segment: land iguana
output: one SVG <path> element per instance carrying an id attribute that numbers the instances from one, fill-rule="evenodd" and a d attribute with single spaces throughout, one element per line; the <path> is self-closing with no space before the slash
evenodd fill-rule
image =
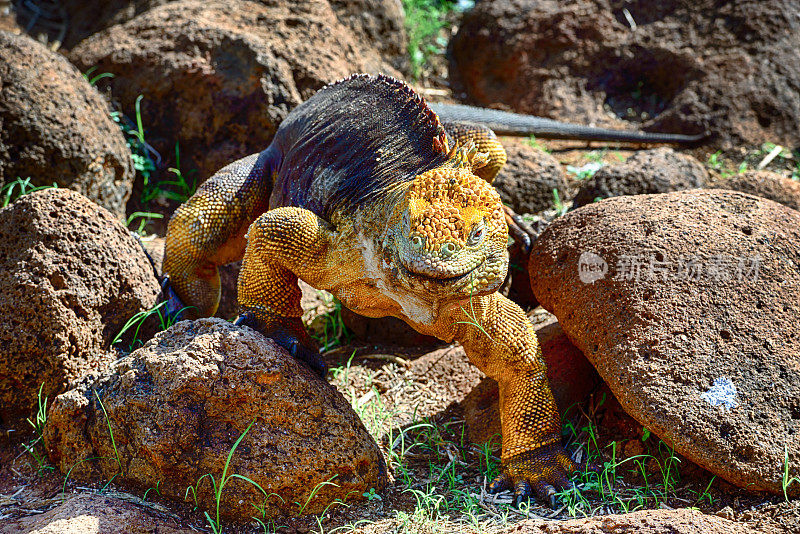
<path id="1" fill-rule="evenodd" d="M 258 329 L 324 377 L 327 368 L 302 324 L 298 278 L 317 288 L 329 291 L 351 310 L 369 317 L 398 316 L 419 332 L 450 342 L 460 342 L 472 363 L 499 383 L 502 436 L 502 474 L 491 483 L 489 491 L 514 490 L 516 504 L 533 494 L 553 504 L 555 488 L 565 488 L 576 465 L 560 444 L 560 418 L 546 378 L 545 366 L 533 327 L 520 307 L 497 292 L 508 269 L 506 213 L 491 182 L 505 160 L 505 153 L 491 129 L 481 126 L 444 123 L 409 86 L 388 76 L 355 75 L 325 87 L 287 115 L 267 149 L 229 164 L 207 180 L 187 202 L 178 208 L 168 224 L 164 269 L 170 280 L 171 310 L 190 305 L 197 317 L 214 315 L 220 296 L 219 266 L 244 258 L 238 282 L 239 323 Z"/>

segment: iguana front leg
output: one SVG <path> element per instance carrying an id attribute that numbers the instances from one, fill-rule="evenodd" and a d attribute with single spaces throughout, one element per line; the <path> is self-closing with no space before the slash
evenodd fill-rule
<path id="1" fill-rule="evenodd" d="M 452 312 L 451 319 L 457 326 L 455 339 L 461 343 L 471 361 L 480 369 L 499 383 L 501 425 L 502 429 L 502 474 L 491 483 L 488 491 L 496 492 L 514 488 L 516 505 L 534 493 L 542 500 L 554 504 L 555 490 L 569 487 L 568 474 L 576 470 L 576 465 L 566 453 L 560 443 L 560 418 L 547 380 L 545 364 L 533 327 L 520 307 L 498 293 L 486 296 L 475 297 Z"/>
<path id="2" fill-rule="evenodd" d="M 295 357 L 304 361 L 315 371 L 324 378 L 327 369 L 319 354 L 317 346 L 307 333 L 301 321 L 302 310 L 300 305 L 301 293 L 298 284 L 298 277 L 310 282 L 320 278 L 326 270 L 329 255 L 332 250 L 333 230 L 329 224 L 310 211 L 295 207 L 282 207 L 265 212 L 248 229 L 247 244 L 238 283 L 238 298 L 240 306 L 240 315 L 236 322 L 255 328 L 276 341 L 285 348 Z"/>

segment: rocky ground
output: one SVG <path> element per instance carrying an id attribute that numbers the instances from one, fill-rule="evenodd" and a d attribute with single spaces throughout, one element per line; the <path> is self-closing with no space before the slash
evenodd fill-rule
<path id="1" fill-rule="evenodd" d="M 608 2 L 604 0 L 456 2 L 432 0 L 149 0 L 0 2 L 0 450 L 0 533 L 389 532 L 800 532 L 800 136 L 800 5 L 796 2 Z M 223 271 L 223 301 L 217 318 L 170 325 L 158 300 L 165 222 L 176 206 L 221 165 L 265 147 L 286 113 L 327 83 L 361 70 L 403 77 L 429 100 L 463 101 L 589 124 L 686 133 L 709 131 L 706 141 L 691 149 L 503 138 L 510 160 L 495 182 L 503 201 L 525 218 L 535 239 L 530 255 L 512 245 L 510 277 L 502 290 L 529 312 L 548 364 L 548 377 L 563 419 L 563 442 L 575 458 L 600 466 L 600 474 L 581 471 L 553 509 L 538 503 L 513 509 L 510 494 L 488 495 L 485 486 L 499 470 L 498 386 L 469 363 L 461 349 L 418 334 L 396 319 L 367 320 L 341 308 L 328 294 L 303 285 L 304 320 L 323 349 L 330 371 L 324 382 L 265 337 L 225 321 L 236 315 L 236 263 Z"/>

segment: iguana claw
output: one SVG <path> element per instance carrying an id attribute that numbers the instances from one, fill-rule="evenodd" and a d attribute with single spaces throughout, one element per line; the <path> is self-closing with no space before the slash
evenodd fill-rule
<path id="1" fill-rule="evenodd" d="M 504 206 L 504 211 L 509 230 L 509 234 L 514 241 L 519 244 L 521 251 L 525 254 L 529 254 L 532 244 L 532 235 L 527 229 L 527 224 L 522 217 L 514 212 L 511 208 Z"/>
<path id="2" fill-rule="evenodd" d="M 572 484 L 567 476 L 578 470 L 579 466 L 572 460 L 558 443 L 552 443 L 533 450 L 516 455 L 509 459 L 503 468 L 503 472 L 490 483 L 488 490 L 489 494 L 513 489 L 515 507 L 535 494 L 536 498 L 554 508 L 556 504 L 556 494 L 560 491 L 570 488 Z"/>
<path id="3" fill-rule="evenodd" d="M 162 292 L 161 297 L 166 303 L 166 316 L 175 322 L 182 319 L 183 312 L 187 308 L 172 287 L 169 276 L 165 275 L 161 281 L 161 288 Z"/>
<path id="4" fill-rule="evenodd" d="M 328 370 L 327 364 L 322 359 L 320 354 L 316 349 L 306 346 L 293 336 L 289 335 L 283 337 L 279 334 L 273 334 L 270 337 L 283 347 L 287 349 L 294 358 L 304 362 L 316 373 L 323 379 L 326 377 Z"/>

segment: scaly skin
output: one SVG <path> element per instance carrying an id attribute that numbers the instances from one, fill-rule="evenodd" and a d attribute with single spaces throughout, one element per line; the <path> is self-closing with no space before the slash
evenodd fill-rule
<path id="1" fill-rule="evenodd" d="M 499 169 L 496 137 L 484 129 L 461 129 L 442 125 L 421 99 L 402 83 L 386 77 L 356 76 L 324 89 L 285 120 L 269 150 L 231 165 L 210 179 L 174 216 L 168 227 L 165 267 L 178 298 L 205 314 L 213 313 L 218 298 L 210 281 L 221 262 L 233 260 L 243 244 L 242 229 L 250 222 L 237 293 L 242 313 L 237 323 L 253 327 L 273 338 L 324 376 L 325 368 L 315 346 L 302 327 L 298 277 L 315 288 L 328 290 L 351 310 L 368 317 L 397 316 L 421 333 L 461 343 L 471 361 L 499 384 L 503 443 L 501 476 L 491 484 L 494 492 L 513 487 L 518 501 L 533 494 L 551 502 L 554 489 L 568 486 L 567 474 L 577 467 L 560 446 L 560 419 L 547 382 L 544 361 L 532 326 L 519 306 L 497 293 L 508 269 L 508 226 L 499 195 L 489 183 Z M 373 113 L 352 124 L 353 117 L 340 111 L 344 104 L 372 106 Z M 259 215 L 263 201 L 265 188 L 271 192 L 268 210 Z"/>

